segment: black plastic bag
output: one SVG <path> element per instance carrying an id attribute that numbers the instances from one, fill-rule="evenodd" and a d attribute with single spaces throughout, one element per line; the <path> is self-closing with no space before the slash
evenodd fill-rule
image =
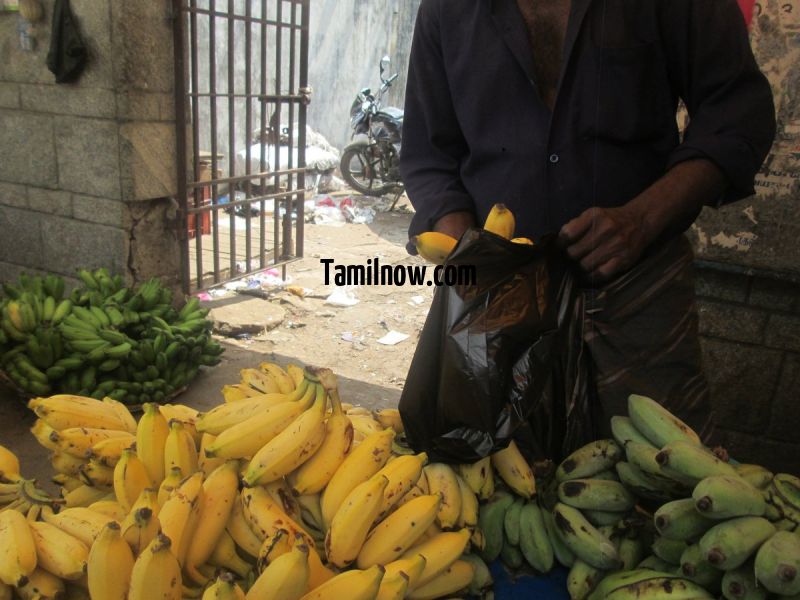
<path id="1" fill-rule="evenodd" d="M 570 265 L 552 237 L 535 246 L 515 244 L 479 229 L 466 231 L 447 263 L 452 266 L 475 266 L 477 280 L 474 284 L 438 288 L 414 355 L 399 405 L 409 443 L 417 451 L 426 451 L 432 460 L 454 463 L 473 462 L 507 446 L 515 438 L 529 457 L 558 459 L 570 451 L 594 438 L 594 416 L 588 360 L 583 342 L 582 303 Z"/>
<path id="2" fill-rule="evenodd" d="M 69 0 L 56 0 L 53 11 L 52 29 L 50 46 L 47 58 L 47 67 L 56 76 L 56 83 L 71 83 L 77 81 L 86 66 L 88 59 L 88 50 L 81 36 L 75 19 L 70 7 Z"/>

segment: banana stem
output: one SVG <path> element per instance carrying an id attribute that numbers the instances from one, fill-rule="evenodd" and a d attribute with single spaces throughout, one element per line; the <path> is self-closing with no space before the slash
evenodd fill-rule
<path id="1" fill-rule="evenodd" d="M 331 406 L 333 414 L 338 415 L 342 414 L 341 400 L 338 391 L 338 381 L 333 371 L 329 369 L 322 369 L 319 373 L 320 382 L 326 390 L 331 401 Z"/>

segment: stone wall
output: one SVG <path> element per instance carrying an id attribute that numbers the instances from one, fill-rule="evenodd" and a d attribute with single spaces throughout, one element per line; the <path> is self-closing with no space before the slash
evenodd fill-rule
<path id="1" fill-rule="evenodd" d="M 175 142 L 173 86 L 172 32 L 167 3 L 142 0 L 71 0 L 72 8 L 90 55 L 90 63 L 77 84 L 56 84 L 45 63 L 50 37 L 51 2 L 43 2 L 46 18 L 35 26 L 36 50 L 22 51 L 17 31 L 18 15 L 0 12 L 0 233 L 0 281 L 15 278 L 21 271 L 52 272 L 70 277 L 78 267 L 107 267 L 133 281 L 153 276 L 176 280 L 180 258 L 173 223 L 175 210 L 169 197 L 175 193 Z"/>

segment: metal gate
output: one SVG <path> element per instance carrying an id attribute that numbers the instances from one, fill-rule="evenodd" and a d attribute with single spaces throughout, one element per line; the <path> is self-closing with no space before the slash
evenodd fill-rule
<path id="1" fill-rule="evenodd" d="M 182 226 L 182 281 L 186 293 L 218 285 L 278 265 L 285 276 L 286 264 L 303 255 L 303 211 L 305 192 L 306 107 L 311 96 L 308 86 L 309 0 L 173 0 L 175 47 L 175 84 L 177 123 L 178 201 Z"/>

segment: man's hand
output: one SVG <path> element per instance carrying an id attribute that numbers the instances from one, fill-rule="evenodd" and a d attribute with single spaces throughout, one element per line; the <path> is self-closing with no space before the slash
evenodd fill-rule
<path id="1" fill-rule="evenodd" d="M 434 227 L 434 231 L 446 234 L 458 240 L 466 230 L 475 225 L 475 217 L 471 212 L 461 211 L 446 214 L 437 221 Z"/>
<path id="2" fill-rule="evenodd" d="M 592 281 L 604 282 L 629 269 L 638 261 L 650 240 L 646 230 L 644 216 L 637 206 L 629 204 L 618 208 L 590 208 L 562 227 L 558 238 L 570 257 L 579 263 Z"/>

